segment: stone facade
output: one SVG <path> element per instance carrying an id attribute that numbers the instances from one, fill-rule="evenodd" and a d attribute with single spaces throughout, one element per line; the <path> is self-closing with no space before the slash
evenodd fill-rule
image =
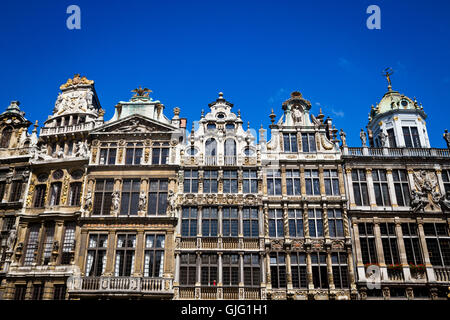
<path id="1" fill-rule="evenodd" d="M 138 87 L 130 100 L 117 102 L 112 120 L 106 121 L 92 80 L 76 75 L 62 85 L 53 111 L 38 134 L 36 123 L 30 135 L 27 131 L 30 125 L 16 100 L 0 116 L 0 237 L 0 299 L 246 299 L 345 300 L 358 299 L 446 299 L 450 278 L 448 213 L 450 208 L 450 150 L 430 148 L 423 109 L 418 103 L 388 87 L 388 91 L 369 116 L 368 135 L 361 129 L 362 147 L 347 147 L 345 132 L 336 130 L 331 119 L 321 113 L 313 116 L 310 102 L 296 91 L 281 105 L 282 115 L 279 120 L 272 109 L 269 141 L 264 129 L 253 131 L 221 93 L 193 125 L 190 135 L 186 136 L 186 120 L 175 107 L 172 120 L 164 115 L 164 104 L 150 97 L 150 89 Z"/>

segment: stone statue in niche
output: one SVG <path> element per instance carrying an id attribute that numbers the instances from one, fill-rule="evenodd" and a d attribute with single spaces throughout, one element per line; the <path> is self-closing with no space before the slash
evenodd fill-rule
<path id="1" fill-rule="evenodd" d="M 167 199 L 169 216 L 174 216 L 175 214 L 176 200 L 176 196 L 173 190 L 169 190 L 168 193 L 168 197 Z"/>
<path id="2" fill-rule="evenodd" d="M 380 146 L 384 148 L 386 146 L 386 142 L 387 136 L 384 132 L 385 131 L 380 131 L 379 136 Z"/>
<path id="3" fill-rule="evenodd" d="M 90 190 L 88 190 L 86 195 L 85 197 L 85 201 L 84 208 L 87 212 L 89 210 L 92 204 L 92 191 Z"/>
<path id="4" fill-rule="evenodd" d="M 7 249 L 11 251 L 13 250 L 15 242 L 16 242 L 17 234 L 17 232 L 15 226 L 10 230 L 9 235 L 7 241 Z"/>
<path id="5" fill-rule="evenodd" d="M 76 143 L 74 156 L 77 157 L 87 157 L 89 153 L 88 147 L 86 142 L 80 141 Z"/>
<path id="6" fill-rule="evenodd" d="M 429 201 L 427 198 L 425 193 L 415 190 L 413 190 L 411 194 L 411 206 L 413 213 L 416 213 L 421 210 L 423 211 L 426 205 L 428 205 Z"/>
<path id="7" fill-rule="evenodd" d="M 114 191 L 112 194 L 112 207 L 113 211 L 117 212 L 119 209 L 120 200 L 120 196 L 118 191 Z"/>
<path id="8" fill-rule="evenodd" d="M 292 117 L 295 125 L 296 124 L 301 124 L 302 119 L 302 115 L 301 111 L 297 108 L 294 108 L 293 112 L 292 110 Z"/>
<path id="9" fill-rule="evenodd" d="M 139 211 L 144 211 L 146 206 L 147 200 L 146 194 L 145 191 L 141 191 L 139 197 L 139 205 L 138 207 Z"/>

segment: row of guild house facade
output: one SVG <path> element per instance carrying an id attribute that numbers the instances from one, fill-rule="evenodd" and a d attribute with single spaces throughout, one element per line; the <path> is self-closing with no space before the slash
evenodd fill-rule
<path id="1" fill-rule="evenodd" d="M 150 90 L 139 87 L 128 101 L 118 101 L 112 119 L 106 120 L 93 81 L 77 74 L 61 86 L 53 111 L 41 127 L 27 120 L 17 101 L 12 101 L 0 117 L 0 300 L 119 299 L 297 299 L 301 300 L 412 299 L 447 299 L 450 282 L 450 239 L 449 235 L 450 187 L 450 150 L 431 148 L 426 127 L 426 115 L 420 103 L 392 89 L 391 84 L 379 103 L 371 108 L 366 132 L 360 131 L 361 147 L 349 147 L 343 130 L 338 131 L 330 118 L 319 112 L 314 115 L 311 104 L 300 92 L 293 92 L 281 106 L 279 117 L 271 110 L 270 141 L 262 125 L 256 134 L 221 93 L 193 123 L 192 129 L 186 128 L 187 118 L 180 118 L 180 108 L 174 108 L 171 120 L 164 113 L 165 105 L 149 96 Z M 444 136 L 450 148 L 450 135 L 445 130 Z"/>

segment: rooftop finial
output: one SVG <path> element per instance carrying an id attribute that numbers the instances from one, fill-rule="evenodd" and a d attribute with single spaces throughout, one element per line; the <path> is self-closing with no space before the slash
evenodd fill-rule
<path id="1" fill-rule="evenodd" d="M 385 76 L 388 82 L 388 89 L 389 91 L 392 90 L 391 82 L 391 78 L 389 77 L 395 72 L 392 70 L 393 69 L 389 67 L 385 69 L 384 70 L 382 74 L 384 76 Z"/>
<path id="2" fill-rule="evenodd" d="M 274 113 L 273 109 L 271 109 L 271 114 L 269 116 L 271 120 L 272 125 L 274 124 L 276 115 Z"/>
<path id="3" fill-rule="evenodd" d="M 131 92 L 135 92 L 135 93 L 133 97 L 148 97 L 152 90 L 151 90 L 147 88 L 141 88 L 141 86 L 138 87 L 140 88 L 137 88 L 131 91 Z"/>
<path id="4" fill-rule="evenodd" d="M 223 92 L 219 92 L 219 99 L 223 99 Z"/>

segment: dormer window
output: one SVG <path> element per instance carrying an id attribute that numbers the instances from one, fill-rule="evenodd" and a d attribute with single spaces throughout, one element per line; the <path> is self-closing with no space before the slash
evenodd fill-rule
<path id="1" fill-rule="evenodd" d="M 226 130 L 234 130 L 235 129 L 235 125 L 231 123 L 227 123 L 226 126 Z"/>
<path id="2" fill-rule="evenodd" d="M 215 130 L 216 129 L 216 125 L 214 124 L 207 124 L 207 130 Z"/>
<path id="3" fill-rule="evenodd" d="M 406 108 L 408 105 L 408 101 L 404 100 L 402 100 L 401 103 L 402 106 Z"/>
<path id="4" fill-rule="evenodd" d="M 421 146 L 417 127 L 409 127 L 406 126 L 402 127 L 404 139 L 405 141 L 405 146 L 408 148 L 421 148 Z"/>
<path id="5" fill-rule="evenodd" d="M 198 152 L 196 148 L 192 147 L 190 148 L 189 148 L 187 152 L 189 154 L 187 155 L 194 156 L 198 153 L 196 152 Z"/>
<path id="6" fill-rule="evenodd" d="M 217 118 L 220 119 L 224 119 L 225 118 L 225 114 L 221 113 L 219 113 L 218 115 L 217 113 Z"/>

